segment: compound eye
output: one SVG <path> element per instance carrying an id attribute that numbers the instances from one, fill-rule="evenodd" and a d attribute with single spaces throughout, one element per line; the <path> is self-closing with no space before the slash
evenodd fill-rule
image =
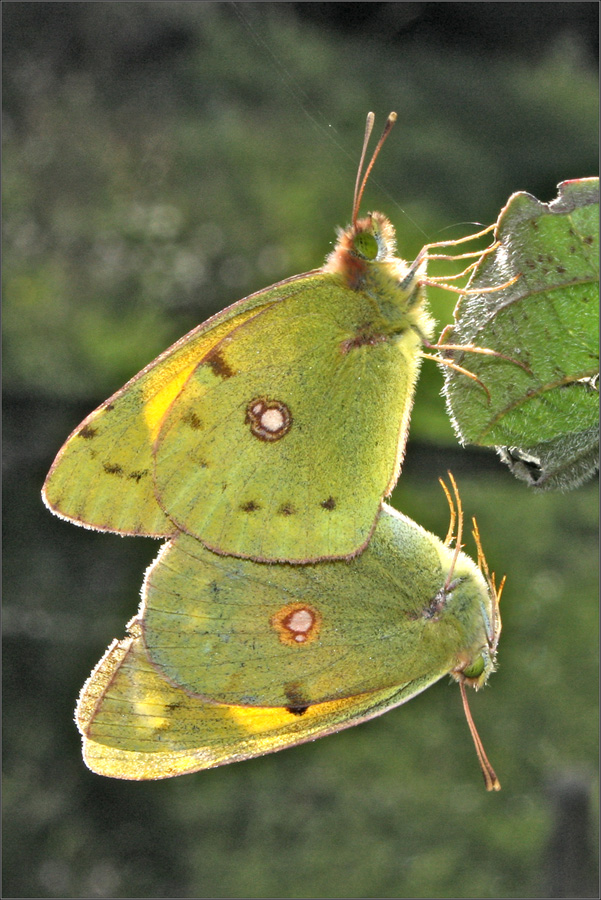
<path id="1" fill-rule="evenodd" d="M 471 665 L 465 668 L 462 673 L 467 678 L 477 678 L 484 672 L 485 666 L 484 656 L 480 655 L 471 663 Z"/>
<path id="2" fill-rule="evenodd" d="M 379 251 L 379 245 L 374 235 L 369 232 L 360 232 L 354 237 L 353 244 L 354 248 L 358 255 L 368 260 L 375 260 Z"/>

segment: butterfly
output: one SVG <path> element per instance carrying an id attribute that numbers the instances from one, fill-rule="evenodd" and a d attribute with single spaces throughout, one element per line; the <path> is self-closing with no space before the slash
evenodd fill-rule
<path id="1" fill-rule="evenodd" d="M 263 561 L 307 562 L 355 556 L 366 547 L 375 528 L 382 499 L 390 494 L 399 476 L 423 344 L 433 332 L 423 287 L 427 258 L 422 252 L 411 266 L 395 255 L 395 231 L 385 215 L 377 212 L 358 218 L 366 180 L 397 114 L 392 113 L 362 179 L 361 175 L 374 116 L 370 113 L 356 182 L 351 225 L 339 233 L 337 244 L 321 268 L 285 280 L 236 302 L 180 339 L 84 420 L 69 437 L 55 459 L 42 490 L 45 503 L 56 514 L 79 525 L 122 534 L 170 537 L 183 531 L 217 553 Z"/>
<path id="2" fill-rule="evenodd" d="M 498 605 L 504 581 L 498 590 L 485 562 L 475 522 L 478 566 L 460 550 L 464 514 L 453 477 L 457 512 L 445 486 L 451 509 L 451 526 L 444 542 L 392 508 L 383 504 L 372 540 L 363 554 L 349 561 L 336 560 L 303 566 L 271 565 L 211 553 L 199 542 L 182 532 L 165 544 L 146 575 L 139 614 L 128 624 L 129 636 L 112 644 L 82 689 L 76 716 L 83 738 L 85 762 L 96 773 L 126 779 L 156 779 L 195 771 L 279 750 L 358 724 L 405 702 L 448 673 L 460 683 L 465 709 L 488 789 L 499 789 L 498 781 L 487 759 L 469 713 L 464 686 L 481 687 L 493 670 L 501 626 Z"/>

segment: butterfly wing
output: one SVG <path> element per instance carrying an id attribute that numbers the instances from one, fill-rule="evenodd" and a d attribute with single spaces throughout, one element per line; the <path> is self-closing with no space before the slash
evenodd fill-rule
<path id="1" fill-rule="evenodd" d="M 425 618 L 422 613 L 445 579 L 435 547 L 418 532 L 404 529 L 405 546 L 398 549 L 408 558 L 408 544 L 421 540 L 421 569 L 397 571 L 396 558 L 378 559 L 380 524 L 368 549 L 358 558 L 304 566 L 273 566 L 213 554 L 188 535 L 181 535 L 165 546 L 146 576 L 140 619 L 145 643 L 150 660 L 169 681 L 212 702 L 257 706 L 301 708 L 415 680 L 434 669 L 441 675 L 452 667 L 454 650 L 444 646 L 445 623 Z"/>
<path id="2" fill-rule="evenodd" d="M 47 506 L 56 514 L 75 523 L 100 530 L 159 537 L 172 535 L 177 530 L 155 499 L 153 445 L 166 412 L 198 365 L 229 332 L 238 328 L 263 308 L 294 292 L 305 276 L 298 276 L 250 296 L 224 310 L 186 335 L 151 363 L 84 420 L 69 437 L 59 452 L 45 481 L 42 495 Z"/>
<path id="3" fill-rule="evenodd" d="M 380 499 L 394 485 L 404 448 L 419 360 L 420 336 L 413 328 L 399 326 L 398 313 L 387 319 L 367 294 L 348 289 L 333 274 L 317 271 L 282 282 L 235 304 L 180 340 L 95 411 L 74 431 L 56 458 L 44 485 L 43 499 L 57 515 L 90 527 L 126 534 L 170 536 L 178 527 L 195 535 L 219 552 L 268 560 L 302 561 L 352 555 L 366 546 L 374 526 Z"/>
<path id="4" fill-rule="evenodd" d="M 339 560 L 306 567 L 268 566 L 247 560 L 218 557 L 184 534 L 166 546 L 148 574 L 140 616 L 129 623 L 129 638 L 113 643 L 84 686 L 78 703 L 77 722 L 84 739 L 84 757 L 91 770 L 113 777 L 143 779 L 168 777 L 272 752 L 358 724 L 410 699 L 459 665 L 471 665 L 485 647 L 497 646 L 491 597 L 474 563 L 461 553 L 454 564 L 452 586 L 441 588 L 454 555 L 446 545 L 401 515 L 385 509 L 368 550 L 350 562 Z M 283 632 L 308 634 L 306 611 L 318 596 L 321 608 L 320 632 L 301 649 L 289 641 L 282 647 L 292 655 L 293 667 L 288 670 L 281 654 L 264 655 Z M 274 583 L 279 589 L 274 599 L 287 604 L 294 617 L 265 618 Z M 316 572 L 338 571 L 345 573 L 325 582 L 315 579 Z M 342 625 L 342 639 L 322 640 L 330 629 L 333 633 Z M 390 601 L 383 604 L 379 592 L 390 593 Z M 220 654 L 218 643 L 231 646 Z M 215 567 L 206 564 L 204 557 L 215 560 Z M 401 625 L 394 631 L 395 614 Z"/>
<path id="5" fill-rule="evenodd" d="M 293 710 L 413 682 L 427 675 L 433 680 L 456 667 L 459 653 L 476 656 L 486 644 L 491 616 L 489 590 L 475 564 L 463 554 L 455 561 L 452 552 L 436 537 L 402 515 L 383 512 L 368 548 L 359 557 L 302 566 L 269 565 L 213 554 L 199 542 L 182 533 L 164 547 L 146 575 L 139 620 L 148 656 L 159 672 L 173 684 L 210 702 L 260 707 L 287 707 Z M 453 589 L 445 589 L 453 565 Z"/>
<path id="6" fill-rule="evenodd" d="M 307 277 L 300 294 L 270 306 L 227 334 L 189 377 L 164 417 L 155 446 L 155 477 L 158 502 L 178 528 L 194 536 L 219 553 L 270 561 L 307 562 L 326 558 L 349 557 L 361 551 L 370 540 L 381 500 L 395 483 L 404 447 L 420 357 L 420 336 L 412 327 L 399 327 L 398 315 L 386 318 L 367 292 L 352 291 L 329 273 Z"/>
<path id="7" fill-rule="evenodd" d="M 159 675 L 147 659 L 135 621 L 130 627 L 131 637 L 113 643 L 84 686 L 79 701 L 76 716 L 83 739 L 84 760 L 95 773 L 117 778 L 139 780 L 164 778 L 196 771 L 269 753 L 305 742 L 362 722 L 404 702 L 427 687 L 434 679 L 430 678 L 401 688 L 395 687 L 341 700 L 311 706 L 302 715 L 283 708 L 257 708 L 207 703 L 172 685 Z"/>

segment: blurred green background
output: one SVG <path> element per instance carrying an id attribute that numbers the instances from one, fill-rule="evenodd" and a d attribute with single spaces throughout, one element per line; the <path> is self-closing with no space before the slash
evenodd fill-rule
<path id="1" fill-rule="evenodd" d="M 442 379 L 434 364 L 424 363 L 406 461 L 393 504 L 443 537 L 449 514 L 436 478 L 453 469 L 468 513 L 477 515 L 490 566 L 507 576 L 498 671 L 471 706 L 483 740 L 504 787 L 500 794 L 485 794 L 456 688 L 442 682 L 399 709 L 368 724 L 279 754 L 165 782 L 132 784 L 91 775 L 81 761 L 72 712 L 79 689 L 112 638 L 121 637 L 136 608 L 143 572 L 158 544 L 77 529 L 49 515 L 39 499 L 43 478 L 64 439 L 81 418 L 169 344 L 214 311 L 276 280 L 318 266 L 331 247 L 335 226 L 347 224 L 366 112 L 373 109 L 380 127 L 391 108 L 400 116 L 367 189 L 364 209 L 381 209 L 397 226 L 401 255 L 412 259 L 425 242 L 466 234 L 493 221 L 512 191 L 527 190 L 549 202 L 560 180 L 597 174 L 597 3 L 11 3 L 4 3 L 4 895 L 14 897 L 597 897 L 597 744 L 598 740 L 597 485 L 591 484 L 571 494 L 535 494 L 514 480 L 493 453 L 457 446 L 439 394 Z M 431 301 L 440 326 L 451 320 L 454 298 L 440 291 Z"/>

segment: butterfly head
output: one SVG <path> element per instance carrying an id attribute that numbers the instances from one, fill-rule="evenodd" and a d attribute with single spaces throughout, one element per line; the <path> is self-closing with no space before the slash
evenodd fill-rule
<path id="1" fill-rule="evenodd" d="M 343 229 L 339 229 L 335 248 L 328 258 L 328 263 L 337 257 L 342 259 L 353 258 L 365 267 L 372 263 L 389 261 L 395 258 L 396 246 L 395 230 L 388 218 L 384 214 L 377 212 L 372 212 Z"/>
<path id="2" fill-rule="evenodd" d="M 473 535 L 477 550 L 477 566 L 461 552 L 463 528 L 463 510 L 460 496 L 453 474 L 448 472 L 453 495 L 442 479 L 439 479 L 448 501 L 451 516 L 449 528 L 444 544 L 446 551 L 454 544 L 454 551 L 444 586 L 441 593 L 445 603 L 452 599 L 453 606 L 457 611 L 479 608 L 480 614 L 475 620 L 481 623 L 477 634 L 460 656 L 451 674 L 461 685 L 468 685 L 476 690 L 483 686 L 495 668 L 496 650 L 501 631 L 499 604 L 505 580 L 497 587 L 494 573 L 490 573 L 484 553 L 476 520 L 472 519 Z"/>
<path id="3" fill-rule="evenodd" d="M 367 262 L 383 262 L 394 258 L 396 250 L 396 240 L 394 228 L 386 216 L 378 212 L 372 212 L 343 231 L 339 236 L 338 246 L 358 259 Z"/>
<path id="4" fill-rule="evenodd" d="M 366 151 L 374 121 L 374 114 L 370 112 L 367 119 L 364 141 L 355 186 L 351 223 L 347 228 L 339 230 L 336 246 L 327 259 L 323 270 L 341 275 L 349 288 L 356 290 L 368 289 L 370 281 L 376 280 L 381 291 L 387 287 L 386 282 L 390 279 L 390 286 L 401 283 L 407 272 L 407 264 L 396 257 L 396 243 L 394 227 L 385 215 L 373 211 L 363 218 L 358 218 L 359 209 L 368 178 L 382 146 L 396 119 L 396 113 L 391 112 L 368 166 L 363 170 Z"/>
<path id="5" fill-rule="evenodd" d="M 378 212 L 372 212 L 343 229 L 339 230 L 336 246 L 327 258 L 323 270 L 341 275 L 349 287 L 356 290 L 364 289 L 371 279 L 384 280 L 395 286 L 402 282 L 408 271 L 407 263 L 396 256 L 396 240 L 394 227 L 386 216 Z"/>
<path id="6" fill-rule="evenodd" d="M 491 649 L 489 645 L 484 645 L 477 652 L 465 659 L 461 660 L 457 668 L 451 672 L 452 677 L 459 683 L 466 685 L 478 690 L 485 684 L 489 676 L 495 669 L 495 652 Z"/>
<path id="7" fill-rule="evenodd" d="M 458 683 L 479 690 L 487 681 L 491 673 L 495 671 L 497 646 L 501 630 L 501 621 L 499 613 L 499 600 L 502 588 L 497 590 L 493 576 L 489 576 L 487 572 L 479 571 L 473 567 L 473 562 L 462 554 L 457 561 L 456 576 L 448 591 L 449 597 L 460 618 L 462 609 L 479 609 L 479 615 L 472 620 L 478 623 L 477 630 L 466 643 L 464 651 L 459 655 L 456 665 L 450 673 Z M 464 561 L 469 563 L 471 571 L 462 573 Z"/>

